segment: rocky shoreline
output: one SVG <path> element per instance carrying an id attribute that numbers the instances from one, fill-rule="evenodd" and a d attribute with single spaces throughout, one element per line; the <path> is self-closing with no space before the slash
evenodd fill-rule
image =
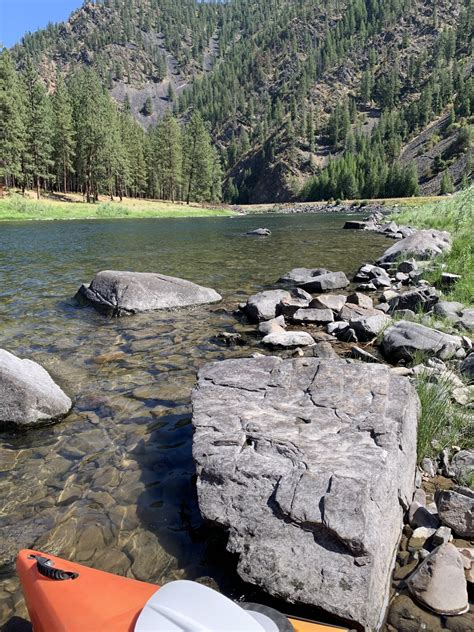
<path id="1" fill-rule="evenodd" d="M 442 450 L 436 459 L 422 458 L 419 468 L 406 464 L 392 473 L 392 483 L 412 472 L 405 484 L 407 502 L 398 501 L 402 516 L 388 518 L 383 529 L 373 516 L 362 529 L 368 538 L 378 534 L 375 550 L 379 553 L 395 531 L 401 538 L 390 588 L 391 562 L 390 545 L 382 557 L 385 570 L 374 582 L 372 573 L 382 568 L 373 550 L 357 547 L 357 516 L 365 521 L 371 510 L 363 499 L 368 488 L 370 500 L 382 485 L 385 500 L 391 495 L 376 478 L 386 473 L 387 462 L 369 475 L 363 472 L 367 457 L 359 456 L 352 466 L 346 461 L 356 454 L 360 440 L 355 435 L 345 450 L 343 484 L 339 489 L 338 448 L 344 445 L 342 438 L 329 442 L 342 421 L 371 434 L 376 445 L 386 445 L 383 406 L 401 409 L 411 401 L 403 390 L 416 384 L 420 374 L 435 385 L 448 381 L 451 400 L 469 415 L 474 401 L 472 340 L 474 307 L 443 300 L 442 293 L 460 278 L 445 271 L 437 288 L 423 278 L 437 255 L 451 248 L 451 235 L 441 231 L 416 229 L 387 222 L 377 210 L 361 222 L 346 222 L 345 229 L 377 231 L 396 241 L 375 263 L 364 263 L 351 281 L 344 273 L 317 268 L 294 268 L 275 282 L 275 288 L 250 296 L 235 313 L 239 321 L 255 325 L 263 348 L 287 360 L 257 353 L 248 361 L 229 361 L 202 368 L 194 396 L 194 453 L 198 469 L 198 488 L 201 511 L 206 518 L 229 532 L 228 550 L 238 554 L 240 577 L 289 602 L 317 606 L 352 621 L 367 630 L 378 629 L 389 601 L 386 631 L 451 629 L 464 632 L 473 628 L 474 610 L 469 608 L 468 589 L 474 581 L 474 492 L 465 485 L 474 476 L 474 451 L 455 446 Z M 357 408 L 358 396 L 364 401 L 363 386 L 387 401 L 378 412 L 379 426 L 373 426 L 370 397 L 363 412 Z M 383 374 L 367 376 L 368 366 L 403 380 L 395 389 L 379 388 Z M 366 553 L 363 579 L 357 564 L 345 566 L 354 546 Z M 342 570 L 346 583 L 340 595 L 332 569 Z M 337 489 L 340 513 L 331 515 L 331 493 Z M 239 332 L 228 333 L 227 344 L 246 344 Z M 415 430 L 417 421 L 404 413 L 405 423 Z M 336 535 L 338 546 L 328 544 L 328 532 Z M 359 603 L 350 592 L 357 585 L 357 596 L 367 594 Z M 305 579 L 299 584 L 292 568 L 297 568 Z M 307 561 L 314 573 L 301 573 Z M 328 423 L 329 410 L 337 415 Z M 407 436 L 397 431 L 402 444 Z M 333 551 L 333 559 L 327 557 L 327 550 Z"/>
<path id="2" fill-rule="evenodd" d="M 416 428 L 420 405 L 414 388 L 421 374 L 435 385 L 448 382 L 451 399 L 466 412 L 473 409 L 473 307 L 443 300 L 442 290 L 458 280 L 447 270 L 436 288 L 423 278 L 436 255 L 450 248 L 450 234 L 438 231 L 421 231 L 387 222 L 377 210 L 362 222 L 348 222 L 347 230 L 374 230 L 396 241 L 377 261 L 362 265 L 353 278 L 343 272 L 317 268 L 295 268 L 274 281 L 274 288 L 255 294 L 240 304 L 235 316 L 261 340 L 262 352 L 242 360 L 227 360 L 202 367 L 194 396 L 194 457 L 198 471 L 197 485 L 202 516 L 229 531 L 228 549 L 239 556 L 238 573 L 246 581 L 290 603 L 318 607 L 368 630 L 380 629 L 390 602 L 385 630 L 472 630 L 474 612 L 468 611 L 468 584 L 472 595 L 474 493 L 467 487 L 474 474 L 474 452 L 454 445 L 416 466 Z M 105 271 L 97 275 L 90 286 L 83 286 L 79 293 L 99 311 L 118 316 L 220 301 L 216 291 L 161 275 Z M 67 415 L 73 403 L 40 366 L 2 351 L 0 366 L 1 381 L 14 400 L 0 399 L 0 422 L 32 425 L 57 422 Z M 246 345 L 248 339 L 237 330 L 217 335 L 225 345 Z M 49 394 L 42 403 L 36 396 L 40 376 Z M 262 228 L 253 236 L 271 240 L 271 232 Z"/>

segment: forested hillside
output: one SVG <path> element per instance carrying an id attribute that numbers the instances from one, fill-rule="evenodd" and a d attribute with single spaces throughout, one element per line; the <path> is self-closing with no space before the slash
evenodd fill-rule
<path id="1" fill-rule="evenodd" d="M 193 0 L 107 0 L 85 3 L 68 21 L 29 35 L 9 53 L 2 52 L 0 80 L 8 82 L 8 95 L 20 95 L 10 100 L 2 91 L 0 106 L 6 114 L 2 139 L 3 171 L 7 184 L 81 190 L 91 200 L 99 192 L 200 200 L 218 200 L 222 181 L 225 200 L 233 202 L 397 196 L 448 192 L 466 185 L 472 177 L 472 127 L 474 111 L 474 86 L 472 72 L 473 0 L 230 0 L 226 2 L 197 2 Z"/>

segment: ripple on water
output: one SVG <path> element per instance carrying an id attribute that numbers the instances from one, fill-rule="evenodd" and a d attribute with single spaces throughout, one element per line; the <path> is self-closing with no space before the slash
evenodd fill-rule
<path id="1" fill-rule="evenodd" d="M 105 570 L 157 583 L 171 579 L 209 575 L 222 579 L 225 569 L 201 526 L 193 477 L 190 395 L 198 368 L 208 361 L 250 354 L 249 347 L 229 349 L 212 341 L 218 331 L 253 331 L 236 322 L 231 313 L 244 297 L 270 285 L 292 267 L 324 267 L 349 273 L 378 256 L 386 245 L 382 236 L 341 230 L 344 216 L 266 216 L 265 223 L 273 231 L 270 239 L 256 240 L 241 236 L 262 220 L 249 217 L 226 219 L 112 221 L 3 224 L 0 236 L 1 303 L 0 346 L 44 365 L 76 402 L 72 414 L 60 424 L 23 433 L 0 435 L 0 564 L 0 620 L 27 615 L 12 566 L 19 547 L 33 547 Z M 88 281 L 100 269 L 126 269 L 163 272 L 216 288 L 224 297 L 223 304 L 170 313 L 162 312 L 109 321 L 89 308 L 79 309 L 71 299 L 82 281 Z M 258 346 L 257 338 L 249 336 L 249 346 Z"/>

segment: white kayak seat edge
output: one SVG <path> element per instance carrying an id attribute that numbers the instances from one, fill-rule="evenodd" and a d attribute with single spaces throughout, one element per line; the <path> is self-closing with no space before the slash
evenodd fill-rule
<path id="1" fill-rule="evenodd" d="M 271 619 L 259 614 L 245 610 L 236 603 L 213 589 L 195 582 L 184 580 L 178 580 L 166 584 L 155 592 L 147 602 L 140 614 L 135 625 L 134 632 L 278 632 L 278 627 Z"/>

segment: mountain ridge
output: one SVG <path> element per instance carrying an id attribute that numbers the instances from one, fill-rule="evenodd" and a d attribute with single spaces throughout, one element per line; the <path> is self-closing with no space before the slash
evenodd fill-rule
<path id="1" fill-rule="evenodd" d="M 129 103 L 134 116 L 147 129 L 171 109 L 184 121 L 197 109 L 209 123 L 224 166 L 227 200 L 238 202 L 282 201 L 298 197 L 308 180 L 347 152 L 347 136 L 373 136 L 386 112 L 409 110 L 429 83 L 442 88 L 455 75 L 462 78 L 446 98 L 433 99 L 429 114 L 412 130 L 396 130 L 395 150 L 387 150 L 383 142 L 387 165 L 396 158 L 402 165 L 412 161 L 418 170 L 421 192 L 436 193 L 441 189 L 442 172 L 456 189 L 472 176 L 472 142 L 445 158 L 446 148 L 455 148 L 460 128 L 472 129 L 472 1 L 378 0 L 332 0 L 323 3 L 300 0 L 197 2 L 190 0 L 107 0 L 95 4 L 88 1 L 64 23 L 25 37 L 12 51 L 20 67 L 27 51 L 37 59 L 47 83 L 58 68 L 67 78 L 77 67 L 93 67 L 118 103 Z M 331 136 L 330 126 L 335 107 L 347 98 L 351 119 L 342 136 Z M 446 135 L 426 134 L 436 119 L 450 116 L 450 131 L 434 129 Z M 468 94 L 469 108 L 463 112 L 455 103 L 460 84 Z M 410 151 L 419 136 L 426 139 L 419 156 Z M 359 197 L 363 192 L 356 166 L 354 170 Z M 390 82 L 396 83 L 394 99 L 390 94 Z M 454 122 L 449 110 L 455 111 Z"/>

